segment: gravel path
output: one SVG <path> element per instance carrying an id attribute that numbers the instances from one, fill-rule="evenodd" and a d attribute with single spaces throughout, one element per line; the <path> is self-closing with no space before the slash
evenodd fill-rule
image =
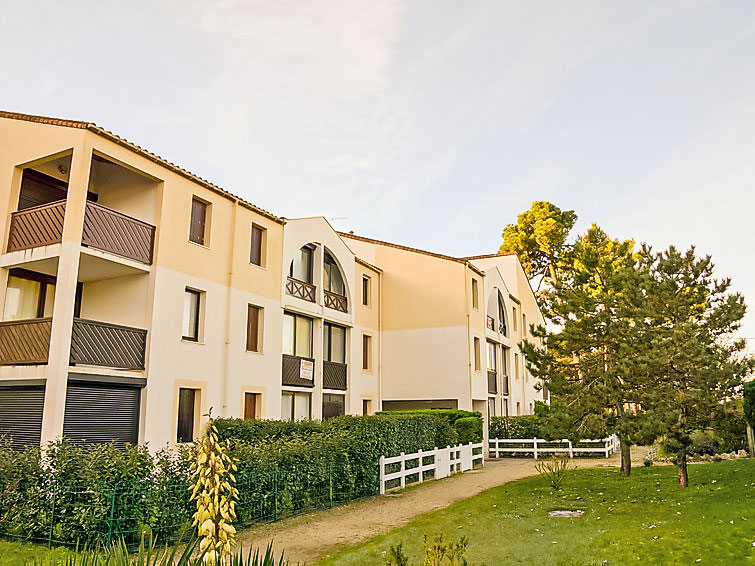
<path id="1" fill-rule="evenodd" d="M 250 528 L 239 532 L 239 540 L 243 546 L 266 546 L 272 539 L 276 549 L 283 550 L 294 565 L 297 561 L 311 563 L 343 546 L 357 543 L 407 523 L 417 515 L 445 507 L 457 501 L 474 496 L 486 490 L 508 482 L 535 475 L 535 461 L 528 459 L 487 460 L 484 468 L 463 473 L 444 479 L 427 483 L 397 494 L 369 498 L 329 510 L 319 511 L 273 523 Z M 573 460 L 574 467 L 617 466 L 620 457 L 616 454 L 608 459 Z M 640 464 L 648 450 L 639 447 L 632 447 L 633 465 Z"/>

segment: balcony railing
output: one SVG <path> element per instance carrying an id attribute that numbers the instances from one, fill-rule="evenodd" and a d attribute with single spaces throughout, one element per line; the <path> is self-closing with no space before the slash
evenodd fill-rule
<path id="1" fill-rule="evenodd" d="M 488 393 L 497 393 L 497 374 L 495 370 L 487 370 L 488 386 Z"/>
<path id="2" fill-rule="evenodd" d="M 49 245 L 61 242 L 62 238 L 66 204 L 66 200 L 62 200 L 43 205 L 29 208 L 12 213 L 9 232 L 7 251 L 11 252 Z"/>
<path id="3" fill-rule="evenodd" d="M 328 361 L 323 361 L 323 388 L 330 389 L 347 390 L 347 364 Z"/>
<path id="4" fill-rule="evenodd" d="M 149 265 L 152 264 L 155 227 L 149 224 L 92 202 L 87 202 L 82 238 L 82 244 Z"/>
<path id="5" fill-rule="evenodd" d="M 145 368 L 145 359 L 147 330 L 75 318 L 73 322 L 70 357 L 70 364 L 94 365 L 118 369 L 126 369 L 141 370 Z M 4 322 L 0 322 L 0 365 L 48 364 L 52 318 L 35 319 Z"/>
<path id="6" fill-rule="evenodd" d="M 41 318 L 39 319 L 0 322 L 0 365 L 14 365 L 47 364 L 49 353 L 52 318 Z"/>
<path id="7" fill-rule="evenodd" d="M 93 365 L 114 368 L 140 370 L 145 369 L 145 361 L 147 330 L 82 319 L 74 319 L 71 345 L 70 360 L 71 364 Z"/>
<path id="8" fill-rule="evenodd" d="M 316 287 L 312 284 L 301 281 L 292 277 L 288 277 L 286 284 L 286 291 L 289 295 L 311 302 L 316 302 Z"/>
<path id="9" fill-rule="evenodd" d="M 305 387 L 314 387 L 314 359 L 283 354 L 282 361 L 282 385 Z"/>
<path id="10" fill-rule="evenodd" d="M 149 265 L 152 264 L 155 227 L 149 224 L 92 202 L 87 201 L 81 244 Z M 47 204 L 14 212 L 11 217 L 7 251 L 11 252 L 59 243 L 62 238 L 66 201 L 62 200 Z"/>
<path id="11" fill-rule="evenodd" d="M 348 312 L 348 301 L 347 297 L 325 290 L 324 293 L 324 303 L 325 307 L 343 312 L 345 313 Z"/>

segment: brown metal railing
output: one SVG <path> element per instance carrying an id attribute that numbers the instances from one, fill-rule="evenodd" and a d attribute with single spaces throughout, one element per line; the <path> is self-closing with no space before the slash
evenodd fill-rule
<path id="1" fill-rule="evenodd" d="M 323 361 L 323 388 L 330 389 L 347 390 L 347 364 L 328 361 Z"/>
<path id="2" fill-rule="evenodd" d="M 299 280 L 289 276 L 286 283 L 286 292 L 290 295 L 311 302 L 316 302 L 316 287 L 313 285 Z"/>
<path id="3" fill-rule="evenodd" d="M 155 227 L 149 224 L 92 202 L 87 202 L 82 237 L 82 244 L 111 253 L 149 265 L 152 264 Z"/>
<path id="4" fill-rule="evenodd" d="M 284 354 L 282 355 L 282 385 L 306 387 L 314 387 L 314 377 L 311 379 L 301 377 L 302 373 L 302 361 L 311 362 L 314 370 L 314 360 L 310 358 L 306 358 Z"/>
<path id="5" fill-rule="evenodd" d="M 495 370 L 487 370 L 488 386 L 488 393 L 497 393 L 497 374 Z"/>
<path id="6" fill-rule="evenodd" d="M 75 364 L 93 365 L 114 368 L 140 370 L 144 369 L 146 348 L 147 330 L 76 318 L 73 322 L 73 329 L 71 342 L 70 363 Z"/>
<path id="7" fill-rule="evenodd" d="M 43 205 L 29 208 L 12 213 L 9 232 L 7 251 L 11 252 L 59 243 L 62 239 L 66 203 L 65 199 Z"/>
<path id="8" fill-rule="evenodd" d="M 41 318 L 26 320 L 0 322 L 0 365 L 48 364 L 52 318 Z"/>
<path id="9" fill-rule="evenodd" d="M 325 290 L 324 293 L 324 306 L 331 309 L 337 310 L 344 313 L 348 312 L 348 301 L 347 297 Z"/>

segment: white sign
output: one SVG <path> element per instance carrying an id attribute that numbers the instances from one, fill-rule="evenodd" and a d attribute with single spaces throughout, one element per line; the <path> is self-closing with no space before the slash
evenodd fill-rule
<path id="1" fill-rule="evenodd" d="M 300 362 L 300 379 L 313 380 L 314 374 L 314 362 L 309 360 L 302 359 Z"/>

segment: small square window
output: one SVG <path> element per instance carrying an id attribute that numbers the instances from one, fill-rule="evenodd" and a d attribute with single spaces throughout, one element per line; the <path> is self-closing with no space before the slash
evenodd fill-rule
<path id="1" fill-rule="evenodd" d="M 202 292 L 186 287 L 184 297 L 183 326 L 182 338 L 189 341 L 198 342 L 200 334 L 200 315 Z"/>

